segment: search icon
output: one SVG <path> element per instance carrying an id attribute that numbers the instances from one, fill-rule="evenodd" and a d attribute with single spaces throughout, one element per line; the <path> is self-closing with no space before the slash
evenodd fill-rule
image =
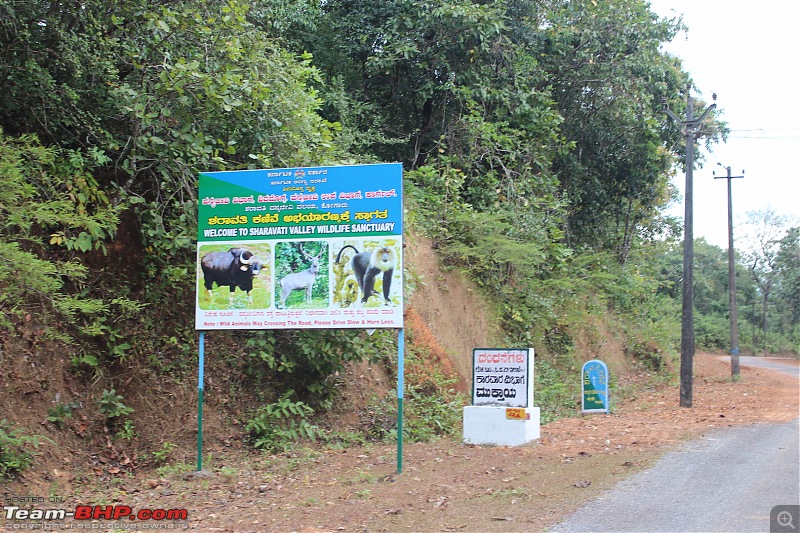
<path id="1" fill-rule="evenodd" d="M 795 528 L 793 522 L 791 513 L 788 511 L 781 511 L 777 516 L 777 520 L 778 524 L 782 527 L 790 527 L 793 531 Z"/>
<path id="2" fill-rule="evenodd" d="M 772 508 L 770 515 L 770 533 L 800 533 L 797 526 L 800 522 L 800 505 L 779 505 Z"/>

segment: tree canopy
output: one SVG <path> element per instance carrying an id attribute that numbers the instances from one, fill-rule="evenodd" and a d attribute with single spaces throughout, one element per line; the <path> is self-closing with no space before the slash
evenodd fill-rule
<path id="1" fill-rule="evenodd" d="M 0 0 L 0 132 L 3 225 L 1 246 L 10 254 L 27 253 L 49 264 L 76 265 L 71 274 L 42 290 L 101 303 L 99 309 L 66 312 L 110 347 L 127 346 L 124 323 L 101 320 L 103 309 L 169 302 L 178 306 L 152 306 L 154 334 L 171 336 L 161 313 L 191 311 L 195 255 L 197 174 L 202 171 L 400 160 L 405 168 L 410 221 L 428 231 L 446 262 L 466 269 L 498 301 L 509 342 L 527 343 L 563 329 L 564 307 L 578 295 L 594 295 L 623 312 L 640 313 L 642 325 L 654 320 L 659 311 L 645 302 L 674 296 L 670 258 L 653 261 L 655 250 L 674 250 L 674 224 L 660 214 L 673 196 L 668 180 L 683 152 L 681 132 L 662 111 L 665 101 L 679 114 L 692 81 L 678 60 L 660 49 L 683 27 L 680 20 L 659 19 L 644 0 L 411 0 L 367 1 L 197 0 L 76 3 Z M 113 242 L 122 241 L 135 268 L 118 278 L 109 270 L 96 284 L 82 285 L 80 265 L 98 264 L 103 253 L 119 253 Z M 776 260 L 776 272 L 794 272 L 791 233 Z M 790 275 L 778 284 L 781 301 L 790 302 L 797 283 Z M 17 292 L 0 299 L 6 312 L 27 296 Z M 0 287 L 12 286 L 9 272 L 2 271 Z M 725 125 L 716 121 L 713 137 L 723 134 Z M 287 334 L 277 344 L 289 345 L 297 339 Z"/>

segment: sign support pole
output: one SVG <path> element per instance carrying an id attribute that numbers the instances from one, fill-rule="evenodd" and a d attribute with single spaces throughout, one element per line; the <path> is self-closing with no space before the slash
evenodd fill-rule
<path id="1" fill-rule="evenodd" d="M 402 474 L 403 460 L 403 413 L 404 391 L 404 331 L 401 327 L 398 334 L 398 368 L 397 391 L 398 402 L 397 439 L 397 472 Z"/>
<path id="2" fill-rule="evenodd" d="M 197 471 L 202 471 L 202 430 L 203 408 L 204 376 L 204 342 L 205 332 L 200 330 L 199 335 L 199 353 L 198 376 L 198 410 L 197 449 Z"/>

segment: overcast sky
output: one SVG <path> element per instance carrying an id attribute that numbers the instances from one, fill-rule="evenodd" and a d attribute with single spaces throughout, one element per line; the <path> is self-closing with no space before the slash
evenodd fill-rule
<path id="1" fill-rule="evenodd" d="M 717 163 L 730 167 L 734 176 L 744 175 L 743 179 L 733 179 L 734 237 L 742 235 L 736 228 L 745 220 L 747 212 L 771 209 L 780 215 L 794 217 L 795 225 L 800 224 L 800 78 L 800 0 L 763 0 L 759 2 L 733 2 L 729 0 L 651 0 L 651 10 L 663 17 L 682 16 L 689 32 L 679 34 L 665 49 L 683 60 L 684 70 L 690 73 L 699 91 L 693 95 L 710 103 L 712 93 L 717 93 L 717 106 L 732 131 L 727 142 L 715 145 L 701 168 L 694 171 L 694 238 L 704 237 L 711 243 L 727 249 L 727 185 L 724 179 L 714 179 L 713 171 L 718 176 L 727 174 Z M 683 218 L 684 209 L 682 200 L 668 212 Z M 674 183 L 683 191 L 686 176 L 680 169 Z"/>

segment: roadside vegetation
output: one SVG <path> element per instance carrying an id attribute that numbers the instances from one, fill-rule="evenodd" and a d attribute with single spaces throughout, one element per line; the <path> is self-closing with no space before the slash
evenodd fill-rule
<path id="1" fill-rule="evenodd" d="M 678 60 L 659 49 L 683 27 L 680 20 L 658 19 L 643 0 L 583 1 L 354 1 L 192 0 L 161 4 L 141 0 L 79 4 L 0 1 L 0 301 L 0 363 L 8 395 L 23 395 L 32 381 L 52 398 L 57 375 L 66 396 L 39 409 L 55 432 L 114 437 L 108 447 L 134 449 L 162 467 L 173 447 L 141 436 L 149 393 L 136 383 L 163 382 L 189 396 L 195 389 L 197 341 L 193 325 L 196 286 L 197 174 L 202 171 L 403 161 L 408 226 L 431 240 L 445 268 L 462 270 L 477 285 L 498 323 L 496 345 L 537 347 L 538 399 L 546 421 L 575 413 L 576 391 L 565 385 L 577 363 L 598 353 L 576 353 L 577 339 L 597 340 L 599 322 L 623 339 L 625 353 L 655 379 L 668 379 L 680 335 L 681 226 L 663 212 L 676 197 L 669 178 L 682 167 L 682 134 L 663 112 L 663 101 L 680 114 L 691 79 Z M 254 448 L 276 451 L 308 438 L 345 442 L 393 438 L 395 395 L 376 397 L 368 406 L 359 436 L 320 430 L 317 419 L 337 403 L 344 368 L 360 361 L 393 369 L 394 332 L 329 331 L 220 332 L 212 342 L 225 408 Z M 800 227 L 772 213 L 754 213 L 737 263 L 741 353 L 800 353 Z M 431 365 L 427 346 L 409 337 L 408 438 L 422 441 L 458 433 L 464 397 L 449 374 Z M 701 240 L 696 243 L 697 348 L 728 349 L 726 252 Z M 9 421 L 0 424 L 0 475 L 13 475 L 31 464 L 27 445 L 42 442 Z M 33 355 L 51 373 L 25 377 L 16 362 Z M 712 115 L 703 143 L 723 141 L 727 124 Z M 413 276 L 406 276 L 406 294 L 413 300 Z"/>

